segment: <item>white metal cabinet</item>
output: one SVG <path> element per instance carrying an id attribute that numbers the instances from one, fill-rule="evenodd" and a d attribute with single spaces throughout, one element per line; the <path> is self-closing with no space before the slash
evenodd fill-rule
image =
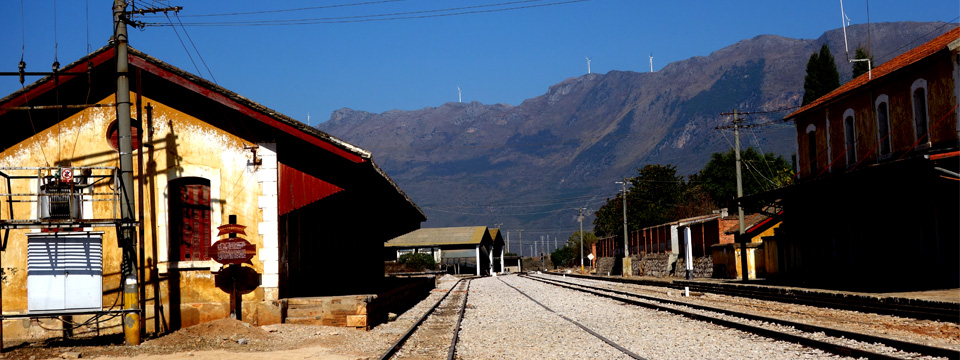
<path id="1" fill-rule="evenodd" d="M 69 312 L 100 311 L 102 307 L 102 232 L 45 233 L 28 234 L 28 269 L 27 280 L 28 311 L 32 313 L 37 312 Z"/>

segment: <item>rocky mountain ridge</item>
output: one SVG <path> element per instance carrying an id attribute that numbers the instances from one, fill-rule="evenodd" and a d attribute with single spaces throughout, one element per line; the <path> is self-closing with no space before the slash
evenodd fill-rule
<path id="1" fill-rule="evenodd" d="M 762 35 L 739 42 L 704 56 L 673 62 L 656 72 L 611 71 L 605 74 L 594 73 L 566 79 L 550 87 L 546 93 L 513 106 L 504 104 L 451 103 L 409 111 L 393 110 L 377 114 L 343 108 L 334 112 L 329 120 L 316 126 L 321 130 L 372 152 L 375 160 L 428 215 L 427 227 L 505 224 L 504 228 L 553 229 L 565 237 L 576 228 L 577 208 L 585 205 L 593 211 L 618 191 L 615 180 L 636 174 L 636 169 L 650 163 L 673 164 L 683 176 L 699 171 L 713 153 L 732 148 L 732 134 L 716 128 L 730 123 L 729 117 L 720 114 L 734 110 L 757 112 L 796 107 L 801 102 L 806 61 L 823 43 L 831 47 L 844 83 L 850 78 L 850 66 L 845 60 L 843 34 L 839 29 L 826 32 L 818 39 L 794 39 L 773 35 Z M 874 58 L 879 64 L 948 30 L 948 23 L 875 23 L 870 28 Z M 796 137 L 792 123 L 779 121 L 787 112 L 747 115 L 747 123 L 771 123 L 744 133 L 743 144 L 790 157 L 795 151 Z M 865 24 L 846 28 L 851 50 L 858 44 L 851 39 L 867 39 Z"/>

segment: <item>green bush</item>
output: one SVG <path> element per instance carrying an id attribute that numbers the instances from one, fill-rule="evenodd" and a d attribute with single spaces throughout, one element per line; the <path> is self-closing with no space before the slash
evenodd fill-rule
<path id="1" fill-rule="evenodd" d="M 436 270 L 437 265 L 432 255 L 425 253 L 410 253 L 399 256 L 398 263 L 403 264 L 408 268 L 415 271 L 432 270 Z"/>

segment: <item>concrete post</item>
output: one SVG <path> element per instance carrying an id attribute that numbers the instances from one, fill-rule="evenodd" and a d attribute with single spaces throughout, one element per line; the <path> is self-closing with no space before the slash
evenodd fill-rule
<path id="1" fill-rule="evenodd" d="M 689 226 L 684 229 L 684 238 L 685 256 L 686 278 L 688 280 L 692 280 L 693 276 L 693 269 L 692 246 L 692 232 Z"/>

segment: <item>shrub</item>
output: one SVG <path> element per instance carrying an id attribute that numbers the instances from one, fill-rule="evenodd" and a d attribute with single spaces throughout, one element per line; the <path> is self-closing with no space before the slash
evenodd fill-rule
<path id="1" fill-rule="evenodd" d="M 398 263 L 403 264 L 408 268 L 415 271 L 432 270 L 436 269 L 437 265 L 432 255 L 425 253 L 410 253 L 399 256 Z"/>

